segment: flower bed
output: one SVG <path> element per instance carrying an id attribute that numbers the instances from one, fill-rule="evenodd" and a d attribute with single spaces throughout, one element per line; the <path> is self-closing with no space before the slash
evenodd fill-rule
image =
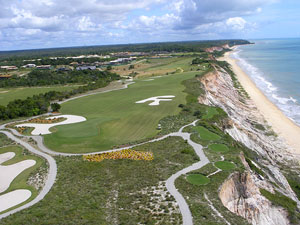
<path id="1" fill-rule="evenodd" d="M 127 149 L 123 150 L 114 152 L 104 153 L 88 155 L 84 155 L 83 158 L 85 160 L 92 162 L 100 162 L 104 160 L 105 159 L 111 159 L 115 160 L 120 159 L 142 160 L 144 160 L 149 161 L 154 159 L 153 154 L 154 153 L 148 152 L 141 152 L 129 149 Z"/>
<path id="2" fill-rule="evenodd" d="M 56 118 L 51 118 L 47 119 L 43 118 L 37 118 L 26 121 L 28 123 L 34 123 L 47 124 L 58 123 L 63 121 L 67 119 L 63 117 L 58 117 Z"/>

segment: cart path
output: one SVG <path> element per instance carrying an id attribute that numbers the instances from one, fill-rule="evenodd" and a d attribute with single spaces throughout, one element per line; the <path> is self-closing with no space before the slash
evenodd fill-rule
<path id="1" fill-rule="evenodd" d="M 80 156 L 84 155 L 95 154 L 118 151 L 129 148 L 131 148 L 149 143 L 160 141 L 166 138 L 171 137 L 180 137 L 187 141 L 188 143 L 194 150 L 200 159 L 200 161 L 193 164 L 192 165 L 181 170 L 172 175 L 171 177 L 166 180 L 166 185 L 167 189 L 170 193 L 175 199 L 178 204 L 180 211 L 182 215 L 184 225 L 192 225 L 193 223 L 192 215 L 188 205 L 184 198 L 178 191 L 175 186 L 175 180 L 179 177 L 191 171 L 199 169 L 210 162 L 204 153 L 201 145 L 194 142 L 190 139 L 191 134 L 183 132 L 183 128 L 190 126 L 195 126 L 198 120 L 197 120 L 192 123 L 184 126 L 177 132 L 171 133 L 167 135 L 142 143 L 121 148 L 98 152 L 86 153 L 79 154 L 70 153 L 66 153 L 56 152 L 49 149 L 44 145 L 42 136 L 30 136 L 36 141 L 38 148 L 42 151 L 39 151 L 27 143 L 16 137 L 17 136 L 25 137 L 13 129 L 9 129 L 12 133 L 5 131 L 0 131 L 6 135 L 11 139 L 16 142 L 20 144 L 33 153 L 41 156 L 47 159 L 49 166 L 49 172 L 48 179 L 45 186 L 38 196 L 32 201 L 14 210 L 12 210 L 7 213 L 0 215 L 0 219 L 33 205 L 44 198 L 45 196 L 50 190 L 54 183 L 57 173 L 57 167 L 54 159 L 49 155 L 62 156 Z"/>

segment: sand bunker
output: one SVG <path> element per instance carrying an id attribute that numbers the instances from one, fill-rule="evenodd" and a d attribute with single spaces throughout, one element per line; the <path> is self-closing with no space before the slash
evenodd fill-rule
<path id="1" fill-rule="evenodd" d="M 152 106 L 155 106 L 160 104 L 160 101 L 172 101 L 171 97 L 172 98 L 176 97 L 172 95 L 167 95 L 165 96 L 158 96 L 149 98 L 139 101 L 135 102 L 138 103 L 144 103 L 149 101 L 153 101 L 148 105 Z"/>
<path id="2" fill-rule="evenodd" d="M 31 191 L 24 189 L 20 189 L 1 195 L 0 198 L 0 212 L 1 212 L 17 205 L 27 200 L 31 197 Z"/>
<path id="3" fill-rule="evenodd" d="M 1 164 L 13 158 L 14 158 L 15 154 L 14 152 L 9 152 L 1 154 L 0 155 L 0 164 Z"/>
<path id="4" fill-rule="evenodd" d="M 62 118 L 66 118 L 66 120 L 58 123 L 46 124 L 28 123 L 24 123 L 16 126 L 19 127 L 32 127 L 36 128 L 32 131 L 32 135 L 43 135 L 52 133 L 48 130 L 52 127 L 60 125 L 63 125 L 77 123 L 85 121 L 87 119 L 81 116 L 69 115 L 59 115 L 61 116 L 57 116 L 46 118 L 48 119 L 59 118 L 64 117 Z"/>
<path id="5" fill-rule="evenodd" d="M 35 165 L 37 161 L 33 160 L 25 160 L 14 164 L 5 166 L 1 165 L 0 166 L 0 193 L 1 193 L 7 190 L 9 187 L 12 181 L 21 173 L 28 168 L 29 168 Z M 15 153 L 11 152 L 6 153 L 2 154 L 1 153 L 0 158 L 1 164 L 6 161 L 14 157 Z"/>

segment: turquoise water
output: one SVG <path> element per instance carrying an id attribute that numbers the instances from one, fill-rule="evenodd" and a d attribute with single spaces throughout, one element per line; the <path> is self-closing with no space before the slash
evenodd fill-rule
<path id="1" fill-rule="evenodd" d="M 300 126 L 300 39 L 271 39 L 269 40 L 253 40 L 254 44 L 255 45 L 239 46 L 236 52 L 232 54 L 232 57 L 240 60 L 239 65 L 251 78 L 255 83 L 272 102 L 276 104 L 281 111 Z"/>

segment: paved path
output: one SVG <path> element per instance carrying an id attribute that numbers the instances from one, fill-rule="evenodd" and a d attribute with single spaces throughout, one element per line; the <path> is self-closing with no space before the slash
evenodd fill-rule
<path id="1" fill-rule="evenodd" d="M 183 225 L 193 225 L 192 215 L 188 205 L 184 198 L 178 191 L 175 186 L 175 180 L 179 177 L 191 171 L 199 169 L 210 162 L 204 153 L 201 145 L 196 143 L 191 140 L 190 136 L 191 134 L 183 132 L 183 129 L 190 125 L 195 126 L 198 120 L 197 120 L 192 123 L 184 126 L 177 132 L 171 133 L 167 135 L 142 143 L 121 148 L 104 151 L 78 154 L 74 153 L 66 153 L 56 152 L 49 149 L 44 145 L 42 136 L 28 136 L 35 140 L 38 147 L 41 151 L 39 151 L 27 143 L 23 141 L 17 137 L 25 137 L 14 129 L 6 129 L 11 132 L 1 130 L 5 129 L 6 124 L 0 125 L 0 132 L 5 134 L 8 137 L 14 141 L 20 144 L 33 153 L 45 158 L 49 164 L 49 173 L 48 178 L 44 187 L 37 197 L 32 201 L 16 209 L 10 211 L 4 214 L 0 214 L 0 219 L 26 208 L 31 206 L 43 199 L 50 190 L 54 183 L 57 173 L 57 168 L 55 160 L 49 155 L 62 156 L 76 156 L 94 154 L 118 151 L 125 149 L 131 148 L 149 143 L 156 142 L 172 136 L 182 137 L 185 140 L 187 140 L 188 144 L 193 147 L 194 150 L 200 159 L 200 161 L 192 165 L 177 172 L 167 179 L 166 183 L 166 187 L 170 193 L 175 199 L 179 206 L 180 211 L 182 215 L 183 221 Z M 111 91 L 116 90 L 124 89 L 134 82 L 126 84 L 120 88 L 99 92 L 91 93 L 78 96 L 59 102 L 60 104 L 69 101 L 82 97 Z"/>

